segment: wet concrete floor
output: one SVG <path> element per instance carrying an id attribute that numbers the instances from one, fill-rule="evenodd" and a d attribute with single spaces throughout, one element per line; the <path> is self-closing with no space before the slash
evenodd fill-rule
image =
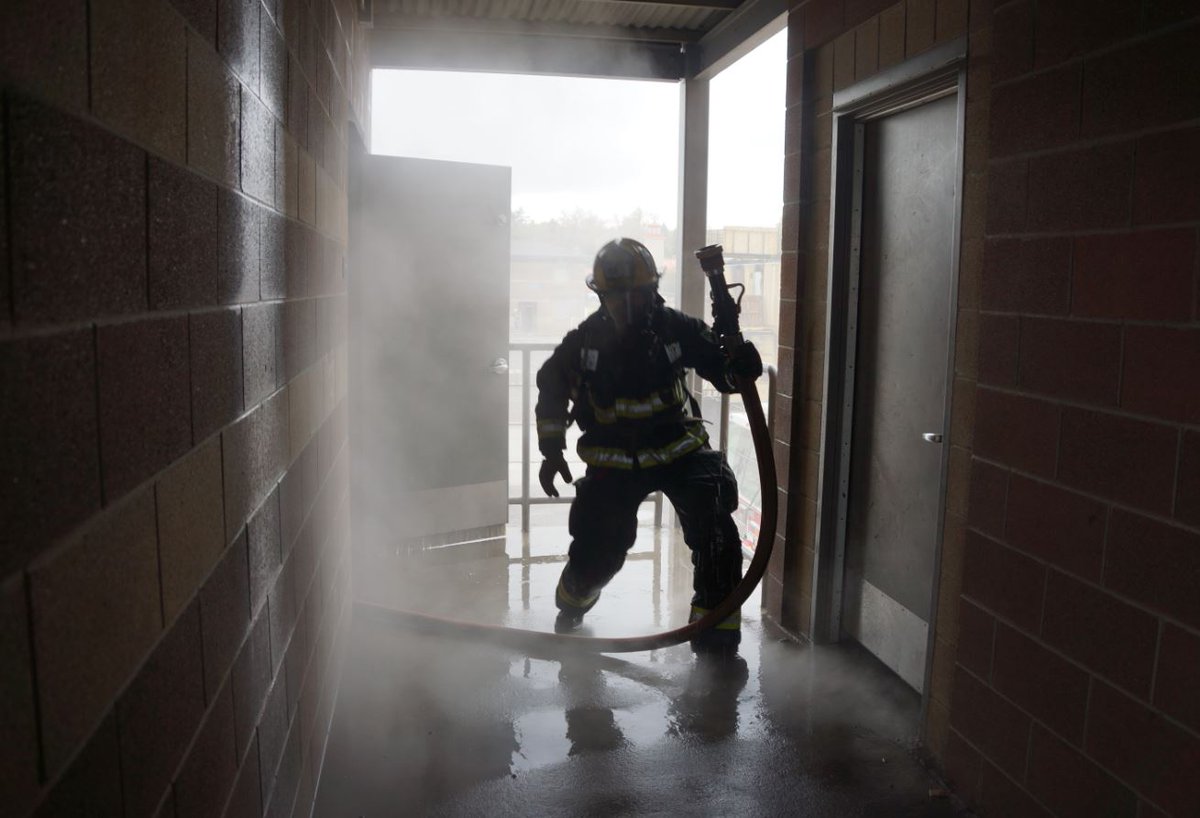
<path id="1" fill-rule="evenodd" d="M 424 634 L 361 618 L 354 623 L 315 809 L 315 816 L 484 815 L 950 816 L 966 814 L 938 792 L 942 786 L 919 762 L 915 748 L 920 704 L 918 695 L 866 653 L 852 646 L 818 648 L 789 641 L 761 622 L 757 593 L 743 609 L 743 644 L 736 662 L 698 661 L 686 645 L 639 654 L 531 658 L 488 644 Z M 542 550 L 545 542 L 561 553 L 566 533 L 548 526 L 524 541 L 517 531 L 505 556 L 436 568 L 411 577 L 404 599 L 432 613 L 532 629 L 552 630 L 554 586 L 562 563 Z M 690 565 L 668 529 L 643 528 L 634 555 L 587 618 L 584 632 L 606 636 L 656 632 L 683 624 L 690 599 Z"/>

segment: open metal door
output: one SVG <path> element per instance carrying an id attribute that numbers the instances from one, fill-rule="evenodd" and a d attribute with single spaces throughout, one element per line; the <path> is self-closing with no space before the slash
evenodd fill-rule
<path id="1" fill-rule="evenodd" d="M 507 368 L 509 316 L 510 168 L 370 155 L 359 145 L 354 153 L 351 179 L 349 315 L 353 525 L 357 550 L 395 557 L 421 552 L 450 551 L 454 545 L 490 543 L 501 549 L 507 515 Z"/>

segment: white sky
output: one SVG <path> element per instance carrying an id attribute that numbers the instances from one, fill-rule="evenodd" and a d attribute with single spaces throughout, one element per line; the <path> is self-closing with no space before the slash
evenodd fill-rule
<path id="1" fill-rule="evenodd" d="M 680 83 L 448 72 L 376 70 L 372 78 L 372 150 L 377 153 L 512 167 L 513 206 L 542 221 L 579 208 L 605 218 L 620 217 L 639 207 L 652 220 L 676 226 Z M 783 30 L 711 81 L 710 120 L 709 225 L 772 226 L 779 221 L 781 207 L 785 86 L 786 34 Z"/>
<path id="2" fill-rule="evenodd" d="M 708 226 L 772 226 L 780 221 L 783 197 L 783 164 L 786 90 L 786 32 L 785 28 L 714 78 L 710 84 L 710 116 Z"/>

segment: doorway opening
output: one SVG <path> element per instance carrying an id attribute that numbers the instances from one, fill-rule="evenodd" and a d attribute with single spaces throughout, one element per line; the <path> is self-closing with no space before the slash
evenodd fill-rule
<path id="1" fill-rule="evenodd" d="M 560 498 L 543 498 L 537 483 L 537 447 L 532 415 L 535 373 L 564 335 L 600 306 L 585 284 L 597 248 L 612 238 L 625 235 L 647 244 L 663 274 L 662 293 L 669 304 L 679 304 L 677 213 L 680 99 L 678 82 L 441 71 L 377 70 L 372 73 L 372 154 L 420 161 L 506 168 L 510 171 L 511 193 L 508 221 L 506 332 L 503 352 L 483 363 L 507 378 L 506 397 L 486 414 L 502 426 L 506 506 L 501 509 L 502 555 L 525 564 L 566 559 L 568 507 L 575 489 L 560 484 Z M 661 501 L 644 504 L 639 520 L 646 531 L 629 557 L 636 563 L 659 549 L 654 528 L 661 520 Z M 449 253 L 474 240 L 464 225 L 449 225 L 444 231 Z M 574 476 L 581 476 L 585 468 L 575 455 L 576 429 L 568 437 L 567 459 Z M 475 289 L 468 272 L 457 288 Z"/>
<path id="2" fill-rule="evenodd" d="M 511 195 L 507 354 L 487 361 L 493 372 L 503 369 L 508 378 L 507 405 L 497 412 L 507 419 L 507 556 L 511 559 L 561 559 L 568 541 L 567 512 L 574 488 L 565 485 L 559 498 L 543 498 L 537 483 L 536 433 L 532 421 L 536 372 L 562 336 L 599 306 L 584 284 L 597 248 L 610 238 L 627 235 L 648 245 L 663 273 L 662 294 L 671 307 L 681 303 L 679 211 L 682 94 L 678 82 L 596 79 L 530 75 L 378 69 L 372 73 L 372 154 L 413 159 L 505 167 L 511 170 Z M 773 34 L 710 80 L 707 243 L 723 244 L 730 282 L 743 285 L 742 314 L 744 335 L 756 343 L 768 368 L 777 362 L 787 32 L 780 19 Z M 737 404 L 722 407 L 718 393 L 708 388 L 699 394 L 713 440 L 726 448 L 740 486 L 739 526 L 748 557 L 758 537 L 759 486 L 754 451 L 745 414 Z M 657 550 L 664 505 L 658 496 L 644 504 L 639 520 L 645 531 L 629 556 L 634 560 Z M 576 477 L 585 469 L 575 455 L 576 429 L 568 431 L 567 460 Z"/>

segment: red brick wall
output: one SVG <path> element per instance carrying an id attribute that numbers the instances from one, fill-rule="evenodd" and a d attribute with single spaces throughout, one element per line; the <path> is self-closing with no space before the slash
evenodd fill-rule
<path id="1" fill-rule="evenodd" d="M 333 669 L 348 598 L 345 318 L 346 123 L 366 116 L 365 60 L 351 2 L 265 0 L 13 0 L 0 10 L 0 383 L 0 656 L 0 802 L 6 815 L 48 814 L 150 815 L 309 814 L 336 685 Z"/>
<path id="2" fill-rule="evenodd" d="M 828 229 L 829 103 L 833 91 L 966 29 L 969 47 L 961 253 L 950 461 L 933 673 L 924 741 L 957 790 L 985 815 L 1200 815 L 1200 704 L 1200 264 L 1200 16 L 1192 3 L 961 0 L 807 0 L 791 10 L 785 208 L 784 324 L 794 328 L 780 358 L 791 404 L 779 431 L 787 523 L 767 588 L 768 612 L 797 631 L 808 632 L 816 483 L 814 423 L 820 418 Z"/>
<path id="3" fill-rule="evenodd" d="M 1200 450 L 1200 314 L 1197 299 L 1197 230 L 1200 220 L 1200 18 L 1192 4 L 1016 1 L 995 4 L 984 265 L 980 309 L 975 441 L 950 738 L 944 760 L 958 790 L 985 807 L 1049 815 L 1200 814 L 1200 713 L 1196 691 L 1200 676 Z"/>

